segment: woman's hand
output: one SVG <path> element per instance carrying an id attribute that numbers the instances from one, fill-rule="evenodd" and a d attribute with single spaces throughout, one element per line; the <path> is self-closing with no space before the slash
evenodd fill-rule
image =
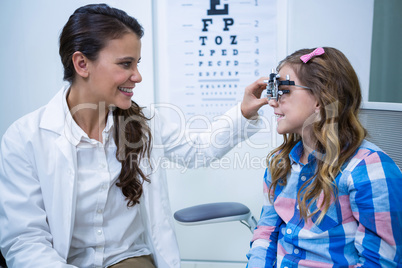
<path id="1" fill-rule="evenodd" d="M 244 117 L 248 119 L 252 119 L 256 117 L 258 114 L 258 110 L 264 105 L 268 104 L 268 99 L 266 98 L 260 98 L 262 93 L 265 89 L 267 85 L 264 81 L 269 79 L 269 77 L 261 77 L 253 83 L 246 87 L 243 99 L 241 105 L 241 111 Z"/>

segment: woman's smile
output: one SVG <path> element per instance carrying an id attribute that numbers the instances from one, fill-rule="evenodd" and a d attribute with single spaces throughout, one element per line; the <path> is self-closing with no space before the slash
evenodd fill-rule
<path id="1" fill-rule="evenodd" d="M 134 87 L 118 87 L 118 88 L 121 92 L 122 93 L 126 96 L 131 97 L 133 96 L 133 91 Z"/>

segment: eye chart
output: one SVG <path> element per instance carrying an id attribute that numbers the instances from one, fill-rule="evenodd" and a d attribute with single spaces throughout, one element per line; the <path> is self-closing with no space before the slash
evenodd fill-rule
<path id="1" fill-rule="evenodd" d="M 196 115 L 203 115 L 211 119 L 222 114 L 242 100 L 245 87 L 262 76 L 268 76 L 272 68 L 276 66 L 276 0 L 171 0 L 166 4 L 165 35 L 166 42 L 157 44 L 160 46 L 166 46 L 167 60 L 166 68 L 161 72 L 168 72 L 167 87 L 165 83 L 164 101 L 177 105 L 187 118 Z"/>

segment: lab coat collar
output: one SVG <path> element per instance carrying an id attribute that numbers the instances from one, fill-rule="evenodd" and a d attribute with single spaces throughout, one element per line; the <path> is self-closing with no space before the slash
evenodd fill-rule
<path id="1" fill-rule="evenodd" d="M 66 85 L 59 91 L 47 105 L 40 123 L 40 128 L 49 130 L 59 134 L 59 135 L 63 135 L 65 128 L 66 113 L 63 108 L 63 96 L 65 95 L 65 91 L 69 89 L 69 85 Z"/>

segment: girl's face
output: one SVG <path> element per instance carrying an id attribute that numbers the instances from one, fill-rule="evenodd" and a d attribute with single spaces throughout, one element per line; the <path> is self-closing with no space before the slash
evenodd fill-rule
<path id="1" fill-rule="evenodd" d="M 291 93 L 283 94 L 278 101 L 272 99 L 269 101 L 269 105 L 274 108 L 274 112 L 277 117 L 277 130 L 279 134 L 294 133 L 301 135 L 302 137 L 306 137 L 311 134 L 311 124 L 314 119 L 315 112 L 319 107 L 318 102 L 310 90 L 294 86 L 287 86 L 281 85 L 280 89 L 287 90 Z M 279 71 L 280 76 L 279 80 L 285 80 L 287 74 L 290 76 L 290 80 L 295 82 L 295 85 L 306 86 L 301 84 L 291 66 L 285 64 Z"/>
<path id="2" fill-rule="evenodd" d="M 88 79 L 91 98 L 94 102 L 105 102 L 106 106 L 114 105 L 122 109 L 128 109 L 131 105 L 131 98 L 136 84 L 141 82 L 142 78 L 138 70 L 138 65 L 141 55 L 141 42 L 139 37 L 135 34 L 130 32 L 117 39 L 109 40 L 107 46 L 100 51 L 98 58 L 94 61 L 89 63 L 89 75 Z"/>

